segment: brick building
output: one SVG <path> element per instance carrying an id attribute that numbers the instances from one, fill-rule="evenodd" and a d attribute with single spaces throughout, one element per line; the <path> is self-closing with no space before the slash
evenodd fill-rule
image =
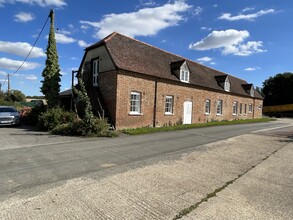
<path id="1" fill-rule="evenodd" d="M 262 107 L 263 99 L 259 93 L 255 91 L 253 85 L 243 80 L 184 58 L 167 52 L 142 42 L 122 35 L 118 33 L 113 33 L 102 40 L 86 49 L 78 72 L 84 79 L 95 113 L 107 117 L 116 129 L 150 126 L 158 126 L 171 125 L 179 123 L 187 124 L 194 123 L 202 123 L 210 121 L 232 120 L 262 117 Z"/>

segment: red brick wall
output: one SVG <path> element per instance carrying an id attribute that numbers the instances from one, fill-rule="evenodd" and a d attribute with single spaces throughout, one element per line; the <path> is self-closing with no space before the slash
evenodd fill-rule
<path id="1" fill-rule="evenodd" d="M 192 123 L 203 123 L 209 121 L 215 121 L 253 118 L 260 118 L 262 115 L 262 109 L 258 109 L 260 104 L 262 107 L 262 100 L 256 99 L 254 102 L 253 98 L 234 95 L 226 92 L 223 93 L 196 88 L 187 84 L 175 83 L 170 83 L 169 81 L 159 80 L 157 86 L 156 126 L 172 125 L 183 121 L 183 103 L 186 101 L 192 101 Z M 155 79 L 148 76 L 138 75 L 122 71 L 121 70 L 117 76 L 117 88 L 116 103 L 113 99 L 107 103 L 110 109 L 117 112 L 111 114 L 116 116 L 116 129 L 141 127 L 146 126 L 153 126 L 153 122 L 154 116 L 153 112 L 154 108 L 155 86 Z M 141 115 L 130 115 L 130 95 L 133 90 L 141 93 Z M 167 94 L 173 96 L 173 115 L 165 115 L 165 98 Z M 216 115 L 216 103 L 218 99 L 223 100 L 223 115 Z M 206 98 L 211 100 L 210 115 L 205 115 L 205 102 Z M 233 115 L 233 102 L 238 101 L 238 110 L 237 115 Z M 109 96 L 114 97 L 115 90 L 112 88 L 110 92 L 108 87 L 108 90 L 104 92 L 105 96 Z M 253 104 L 253 112 L 248 112 L 249 104 Z M 242 103 L 242 115 L 239 114 L 240 107 L 240 103 Z M 244 105 L 247 104 L 247 111 L 244 115 Z M 111 104 L 109 103 L 113 101 L 115 103 Z"/>
<path id="2" fill-rule="evenodd" d="M 118 74 L 117 79 L 117 98 L 116 121 L 116 129 L 123 128 L 131 128 L 147 126 L 153 126 L 153 115 L 154 99 L 155 81 L 151 80 L 146 77 L 142 78 L 135 77 L 124 74 Z M 129 114 L 130 112 L 130 95 L 132 91 L 136 91 L 141 93 L 141 109 L 142 115 L 133 115 Z"/>

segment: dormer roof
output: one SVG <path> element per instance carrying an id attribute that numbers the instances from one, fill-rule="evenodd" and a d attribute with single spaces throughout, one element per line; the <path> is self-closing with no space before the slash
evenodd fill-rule
<path id="1" fill-rule="evenodd" d="M 222 83 L 225 82 L 228 77 L 228 75 L 226 74 L 221 75 L 215 76 L 215 78 L 218 83 Z"/>

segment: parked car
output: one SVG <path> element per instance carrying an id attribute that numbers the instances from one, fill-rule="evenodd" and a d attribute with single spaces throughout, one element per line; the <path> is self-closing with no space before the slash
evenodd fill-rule
<path id="1" fill-rule="evenodd" d="M 3 125 L 20 125 L 20 121 L 21 117 L 19 113 L 16 109 L 15 107 L 11 106 L 0 106 L 0 126 Z"/>

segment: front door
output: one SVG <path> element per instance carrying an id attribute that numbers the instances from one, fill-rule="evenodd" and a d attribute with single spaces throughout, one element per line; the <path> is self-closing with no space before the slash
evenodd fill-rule
<path id="1" fill-rule="evenodd" d="M 192 120 L 192 102 L 190 101 L 185 101 L 184 104 L 184 113 L 183 120 L 183 124 L 191 124 Z"/>

